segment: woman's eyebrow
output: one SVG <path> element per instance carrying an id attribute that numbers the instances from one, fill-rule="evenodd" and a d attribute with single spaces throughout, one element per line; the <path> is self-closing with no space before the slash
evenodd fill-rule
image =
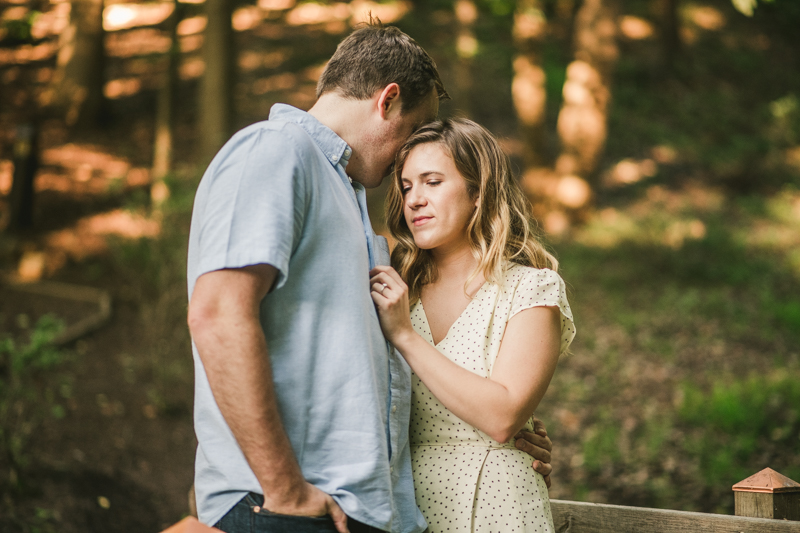
<path id="1" fill-rule="evenodd" d="M 420 177 L 427 177 L 434 174 L 444 176 L 444 173 L 434 170 L 430 170 L 419 174 Z"/>
<path id="2" fill-rule="evenodd" d="M 425 178 L 429 176 L 434 175 L 445 176 L 445 174 L 439 171 L 433 170 L 429 170 L 421 173 L 416 176 L 418 178 Z M 414 178 L 401 177 L 401 182 L 409 182 Z"/>

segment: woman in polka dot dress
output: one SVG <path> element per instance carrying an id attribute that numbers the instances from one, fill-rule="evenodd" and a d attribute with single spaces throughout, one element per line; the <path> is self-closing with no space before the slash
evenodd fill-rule
<path id="1" fill-rule="evenodd" d="M 397 243 L 392 255 L 393 267 L 378 267 L 371 272 L 372 293 L 384 332 L 413 370 L 411 429 L 412 461 L 417 502 L 432 532 L 554 532 L 547 490 L 543 477 L 530 467 L 527 456 L 510 442 L 520 429 L 532 429 L 531 418 L 554 373 L 559 356 L 565 352 L 576 333 L 562 280 L 556 272 L 557 262 L 536 239 L 531 227 L 529 205 L 511 173 L 508 159 L 489 132 L 470 120 L 458 119 L 432 123 L 418 130 L 399 152 L 392 186 L 387 199 L 387 223 Z"/>

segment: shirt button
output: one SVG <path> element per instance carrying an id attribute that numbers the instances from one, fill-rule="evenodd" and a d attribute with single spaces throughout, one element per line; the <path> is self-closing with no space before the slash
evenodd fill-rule
<path id="1" fill-rule="evenodd" d="M 390 474 L 393 473 L 393 467 L 390 467 Z"/>
<path id="2" fill-rule="evenodd" d="M 350 156 L 352 152 L 350 148 L 346 148 L 344 152 L 345 157 L 350 157 Z"/>
<path id="3" fill-rule="evenodd" d="M 396 405 L 392 405 L 391 410 L 392 413 L 395 413 L 397 411 L 397 407 Z"/>

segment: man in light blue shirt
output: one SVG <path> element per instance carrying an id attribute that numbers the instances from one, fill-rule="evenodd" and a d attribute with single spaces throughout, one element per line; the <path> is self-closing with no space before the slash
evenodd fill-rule
<path id="1" fill-rule="evenodd" d="M 195 428 L 198 440 L 195 485 L 200 520 L 228 531 L 384 531 L 418 533 L 426 525 L 414 502 L 408 439 L 410 368 L 385 342 L 370 295 L 369 269 L 389 262 L 387 242 L 373 233 L 366 211 L 365 188 L 378 186 L 391 167 L 397 149 L 417 127 L 437 117 L 439 99 L 448 98 L 432 60 L 413 40 L 395 28 L 367 25 L 343 40 L 319 81 L 317 102 L 307 113 L 281 104 L 273 107 L 269 119 L 238 132 L 213 159 L 199 186 L 193 211 L 188 260 L 189 318 L 195 365 Z"/>

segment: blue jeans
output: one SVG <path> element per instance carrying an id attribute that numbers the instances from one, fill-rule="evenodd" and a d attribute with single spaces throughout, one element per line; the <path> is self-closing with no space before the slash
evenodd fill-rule
<path id="1" fill-rule="evenodd" d="M 255 493 L 249 493 L 232 508 L 214 527 L 228 533 L 337 533 L 333 520 L 329 515 L 318 517 L 309 517 L 285 515 L 273 513 L 263 508 L 263 496 Z M 351 533 L 382 533 L 380 530 L 348 518 L 348 528 Z M 259 508 L 257 513 L 255 507 Z"/>

